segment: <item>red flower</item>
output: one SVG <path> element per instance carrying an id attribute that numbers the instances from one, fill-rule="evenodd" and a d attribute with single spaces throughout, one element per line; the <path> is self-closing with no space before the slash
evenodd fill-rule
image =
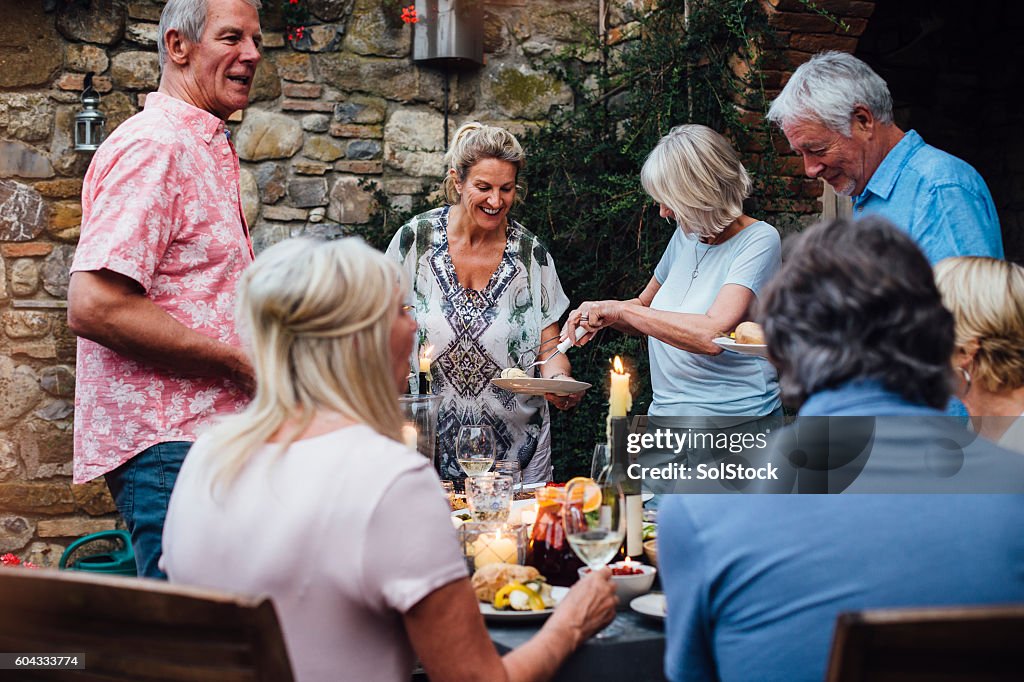
<path id="1" fill-rule="evenodd" d="M 298 0 L 289 0 L 289 4 L 296 5 L 294 4 L 298 4 Z"/>
<path id="2" fill-rule="evenodd" d="M 401 18 L 404 23 L 418 23 L 419 19 L 414 4 L 404 7 L 403 6 Z"/>
<path id="3" fill-rule="evenodd" d="M 18 566 L 21 564 L 21 560 L 18 557 L 11 553 L 7 553 L 0 557 L 0 564 L 7 566 Z"/>

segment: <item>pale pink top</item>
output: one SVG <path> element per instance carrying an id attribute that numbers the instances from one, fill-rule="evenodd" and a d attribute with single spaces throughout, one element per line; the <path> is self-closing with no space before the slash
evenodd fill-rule
<path id="1" fill-rule="evenodd" d="M 83 182 L 81 235 L 71 271 L 111 270 L 139 282 L 150 300 L 188 328 L 226 343 L 239 346 L 234 323 L 235 288 L 240 275 L 253 258 L 251 242 L 241 208 L 238 159 L 220 119 L 181 100 L 153 92 L 146 97 L 145 109 L 119 126 L 97 151 Z M 227 379 L 187 377 L 132 361 L 94 342 L 78 338 L 74 436 L 74 482 L 82 483 L 112 470 L 146 448 L 161 442 L 195 440 L 196 432 L 217 413 L 237 411 L 248 399 Z"/>
<path id="2" fill-rule="evenodd" d="M 278 446 L 269 445 L 256 452 L 230 487 L 211 491 L 211 467 L 220 453 L 209 450 L 206 437 L 200 437 L 186 458 L 173 491 L 164 528 L 162 565 L 172 582 L 242 594 L 268 595 L 275 605 L 297 682 L 332 680 L 409 681 L 415 657 L 401 616 L 433 591 L 468 574 L 457 542 L 445 494 L 428 459 L 361 424 L 297 442 L 281 455 Z"/>

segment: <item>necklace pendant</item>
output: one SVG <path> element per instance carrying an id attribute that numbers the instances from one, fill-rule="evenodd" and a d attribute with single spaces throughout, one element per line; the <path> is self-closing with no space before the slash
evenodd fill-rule
<path id="1" fill-rule="evenodd" d="M 699 271 L 698 270 L 694 270 L 691 275 L 691 279 L 696 279 L 699 273 Z"/>

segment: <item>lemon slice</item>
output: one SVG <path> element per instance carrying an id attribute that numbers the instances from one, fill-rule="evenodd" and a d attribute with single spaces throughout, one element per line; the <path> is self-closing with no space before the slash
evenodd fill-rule
<path id="1" fill-rule="evenodd" d="M 602 496 L 601 489 L 594 480 L 588 477 L 577 476 L 568 481 L 566 485 L 567 489 L 575 484 L 582 484 L 573 488 L 573 499 L 569 502 L 578 503 L 582 500 L 582 510 L 584 513 L 594 511 L 600 507 L 602 500 Z"/>

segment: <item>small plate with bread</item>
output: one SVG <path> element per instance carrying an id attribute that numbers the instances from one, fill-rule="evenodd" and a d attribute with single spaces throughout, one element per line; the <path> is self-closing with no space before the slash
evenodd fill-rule
<path id="1" fill-rule="evenodd" d="M 480 611 L 488 621 L 529 621 L 547 618 L 568 591 L 568 588 L 548 585 L 546 581 L 534 567 L 500 563 L 493 563 L 478 569 L 471 578 L 471 583 L 478 600 Z"/>
<path id="2" fill-rule="evenodd" d="M 729 337 L 724 336 L 713 339 L 714 343 L 726 350 L 737 353 L 767 358 L 767 347 L 763 329 L 757 324 L 749 321 L 740 323 Z"/>

